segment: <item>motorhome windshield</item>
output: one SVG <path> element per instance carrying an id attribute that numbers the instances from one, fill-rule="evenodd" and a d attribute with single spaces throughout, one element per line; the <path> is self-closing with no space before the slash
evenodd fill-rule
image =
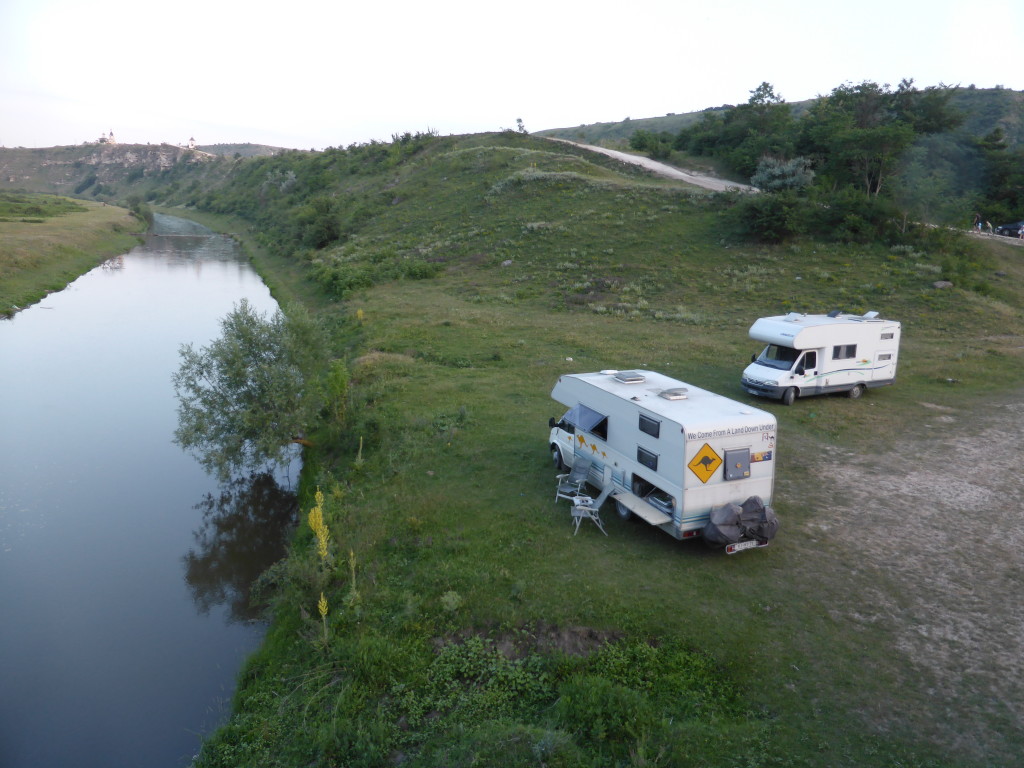
<path id="1" fill-rule="evenodd" d="M 792 348 L 780 346 L 775 344 L 769 344 L 762 352 L 756 361 L 758 364 L 778 370 L 790 370 L 801 352 Z"/>

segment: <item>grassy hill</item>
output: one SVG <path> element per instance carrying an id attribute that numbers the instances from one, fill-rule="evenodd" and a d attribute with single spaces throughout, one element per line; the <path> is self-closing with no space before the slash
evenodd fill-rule
<path id="1" fill-rule="evenodd" d="M 724 199 L 543 138 L 507 133 L 460 137 L 421 137 L 344 151 L 292 153 L 240 163 L 224 178 L 181 179 L 154 197 L 169 208 L 238 233 L 280 300 L 302 302 L 324 319 L 351 374 L 345 420 L 326 423 L 307 454 L 301 508 L 311 510 L 317 486 L 332 540 L 329 558 L 321 562 L 303 519 L 291 556 L 263 578 L 257 590 L 273 604 L 274 626 L 242 676 L 233 718 L 205 747 L 199 765 L 444 765 L 957 766 L 1009 764 L 1024 746 L 1020 725 L 975 704 L 988 694 L 978 681 L 958 683 L 956 700 L 943 695 L 947 669 L 929 668 L 899 640 L 911 628 L 898 612 L 868 622 L 862 605 L 903 599 L 889 571 L 856 562 L 830 513 L 839 503 L 822 483 L 823 456 L 877 456 L 926 437 L 925 423 L 936 410 L 981 415 L 991 401 L 1017 396 L 1024 323 L 1020 251 L 1007 241 L 942 234 L 897 247 L 799 241 L 776 247 L 750 244 L 729 230 Z M 773 546 L 733 558 L 606 512 L 607 539 L 591 527 L 573 537 L 567 508 L 552 501 L 554 474 L 547 457 L 547 418 L 560 410 L 548 394 L 560 373 L 648 367 L 743 401 L 738 376 L 754 348 L 745 331 L 759 315 L 840 308 L 901 319 L 905 330 L 899 384 L 856 401 L 826 396 L 785 407 L 758 401 L 780 418 L 776 502 L 783 529 Z M 921 626 L 945 649 L 942 626 Z M 326 625 L 317 612 L 321 593 L 328 606 Z M 955 287 L 934 287 L 949 275 Z"/>

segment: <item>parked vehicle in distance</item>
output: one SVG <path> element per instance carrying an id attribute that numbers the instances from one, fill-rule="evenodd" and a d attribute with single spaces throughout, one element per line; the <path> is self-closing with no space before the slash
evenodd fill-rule
<path id="1" fill-rule="evenodd" d="M 895 381 L 901 328 L 900 322 L 879 318 L 877 312 L 856 315 L 835 310 L 827 315 L 810 315 L 793 312 L 786 315 L 760 318 L 749 329 L 750 338 L 768 344 L 759 355 L 753 355 L 741 378 L 741 385 L 749 394 L 781 400 L 788 407 L 798 397 L 846 391 L 850 398 L 859 398 L 866 389 L 888 385 Z"/>
<path id="2" fill-rule="evenodd" d="M 1024 227 L 1024 220 L 997 226 L 994 231 L 997 235 L 1012 237 L 1019 237 L 1021 228 Z"/>

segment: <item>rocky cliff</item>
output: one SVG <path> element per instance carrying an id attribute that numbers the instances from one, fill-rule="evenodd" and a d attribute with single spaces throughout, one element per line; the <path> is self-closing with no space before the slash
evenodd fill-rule
<path id="1" fill-rule="evenodd" d="M 86 144 L 87 145 L 33 149 L 12 149 L 0 148 L 0 188 L 13 188 L 72 195 L 101 194 L 104 187 L 110 192 L 141 181 L 161 176 L 181 166 L 192 166 L 212 162 L 217 156 L 203 151 L 170 145 Z"/>

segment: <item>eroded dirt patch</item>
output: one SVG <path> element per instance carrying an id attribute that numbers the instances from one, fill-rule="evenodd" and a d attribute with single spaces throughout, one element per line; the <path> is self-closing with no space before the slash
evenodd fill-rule
<path id="1" fill-rule="evenodd" d="M 955 752 L 974 756 L 984 764 L 1020 744 L 1024 725 L 1024 485 L 1021 463 L 1024 458 L 1024 401 L 1024 397 L 966 411 L 923 403 L 920 422 L 894 449 L 861 454 L 834 448 L 815 463 L 830 505 L 805 524 L 808 533 L 837 544 L 845 562 L 854 564 L 849 587 L 832 607 L 835 620 L 855 626 L 883 624 L 889 631 L 901 676 L 900 684 L 919 687 L 919 698 L 935 708 L 927 714 Z"/>

